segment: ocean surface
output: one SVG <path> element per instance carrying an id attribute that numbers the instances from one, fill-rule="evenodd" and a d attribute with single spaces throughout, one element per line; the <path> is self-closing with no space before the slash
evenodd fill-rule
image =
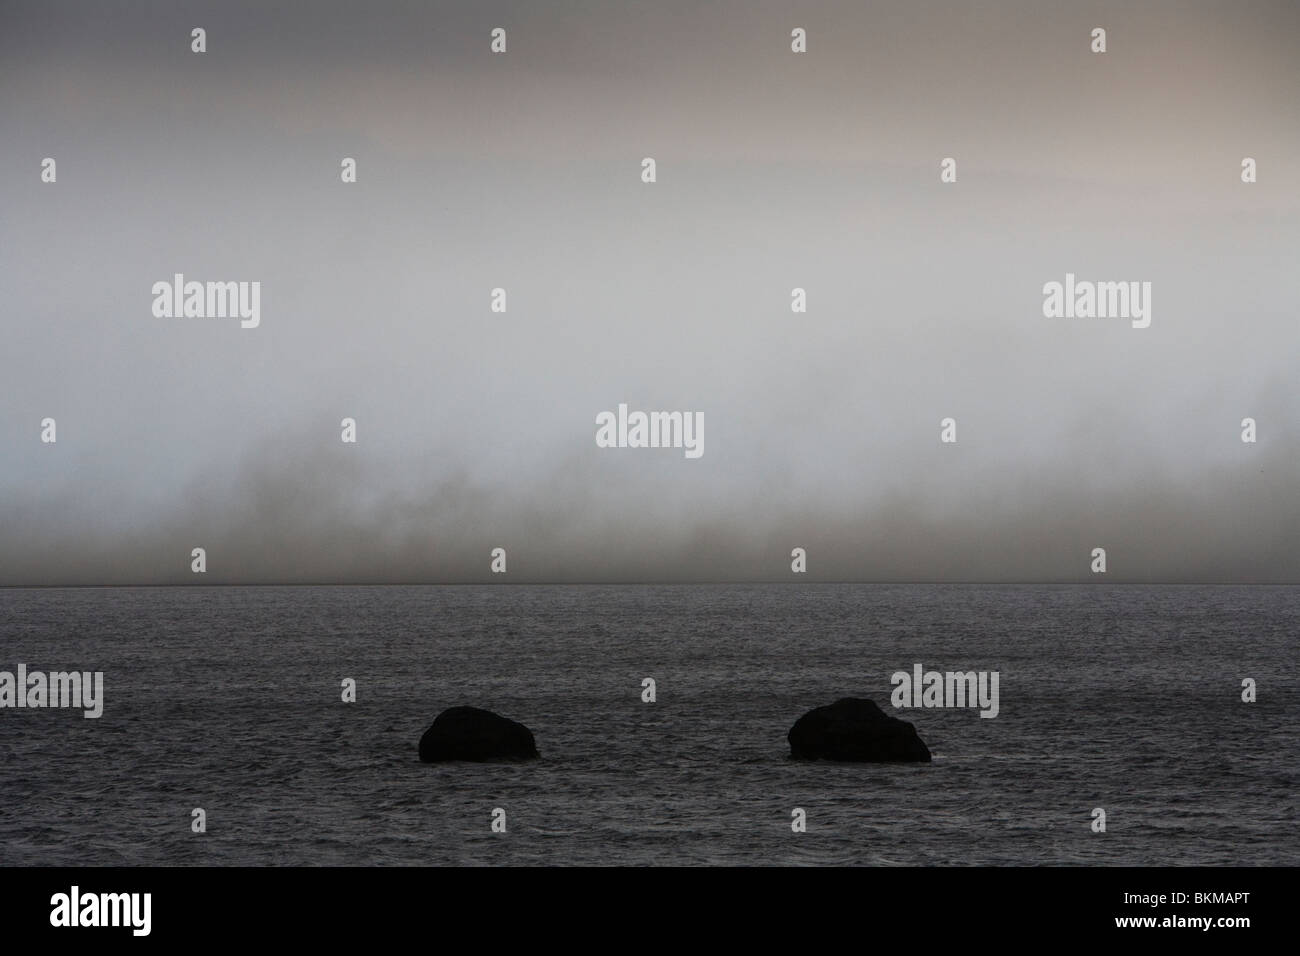
<path id="1" fill-rule="evenodd" d="M 209 587 L 0 590 L 0 669 L 104 671 L 104 715 L 93 721 L 77 710 L 0 709 L 0 864 L 397 864 L 771 864 L 939 865 L 1300 864 L 1296 790 L 1300 747 L 1300 587 L 812 585 L 700 586 Z M 801 713 L 844 696 L 865 696 L 914 724 L 935 755 L 930 765 L 854 765 L 790 761 L 785 734 Z M 424 765 L 417 760 L 417 740 L 441 710 L 460 703 L 487 707 L 531 727 L 543 759 L 535 763 Z M 889 675 L 918 663 L 936 671 L 999 671 L 1000 713 L 987 720 L 975 708 L 891 710 Z M 340 682 L 356 679 L 358 702 L 342 703 Z M 490 831 L 494 807 L 506 810 L 506 834 Z M 206 810 L 207 833 L 190 832 L 195 807 Z M 641 702 L 644 677 L 656 679 L 657 702 Z M 807 833 L 791 832 L 795 807 L 807 811 Z M 1258 701 L 1242 703 L 1241 682 L 1256 680 Z M 1095 807 L 1106 812 L 1106 833 L 1091 832 Z"/>

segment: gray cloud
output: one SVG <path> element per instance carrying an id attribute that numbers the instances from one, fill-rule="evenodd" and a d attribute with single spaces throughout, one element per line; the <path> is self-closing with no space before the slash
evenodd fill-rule
<path id="1" fill-rule="evenodd" d="M 644 470 L 614 458 L 637 453 L 594 449 L 555 462 L 526 477 L 504 474 L 490 481 L 457 465 L 401 491 L 351 450 L 282 437 L 186 488 L 178 502 L 142 518 L 138 506 L 115 514 L 113 501 L 72 491 L 33 502 L 5 502 L 0 578 L 8 584 L 421 583 L 491 581 L 487 559 L 493 546 L 508 549 L 510 582 L 597 581 L 789 580 L 789 552 L 794 545 L 809 549 L 809 580 L 1088 581 L 1091 548 L 1107 548 L 1110 582 L 1294 582 L 1300 579 L 1300 527 L 1290 449 L 1294 432 L 1195 475 L 1149 471 L 1135 487 L 1120 481 L 1141 469 L 1118 467 L 1109 481 L 1081 485 L 1075 466 L 1064 460 L 983 481 L 963 481 L 965 469 L 945 470 L 934 456 L 928 479 L 855 494 L 824 494 L 796 479 L 784 484 L 771 475 L 743 490 L 720 483 L 686 481 L 671 472 L 690 465 L 660 457 Z M 189 551 L 197 545 L 208 550 L 208 573 L 201 579 L 189 572 Z"/>
<path id="2" fill-rule="evenodd" d="M 791 546 L 808 547 L 811 579 L 1084 580 L 1091 547 L 1108 548 L 1111 580 L 1296 581 L 1298 356 L 1293 270 L 1300 244 L 1300 135 L 1291 94 L 1300 84 L 1300 13 L 1293 4 L 996 5 L 824 3 L 799 7 L 812 52 L 790 55 L 787 5 L 434 4 L 113 6 L 8 3 L 0 14 L 0 233 L 4 347 L 0 352 L 0 584 L 189 583 L 188 549 L 209 548 L 209 581 L 485 581 L 489 547 L 509 548 L 511 580 L 786 580 Z M 705 412 L 706 456 L 595 448 L 594 416 L 617 405 Z M 1064 275 L 1153 282 L 1153 324 L 1042 318 L 1041 285 Z M 263 324 L 152 317 L 150 286 L 173 275 L 263 282 Z M 1088 29 L 1100 22 L 1111 32 L 1105 57 L 1087 53 Z M 1236 176 L 1242 155 L 1260 159 L 1260 182 L 1245 187 Z M 487 29 L 510 29 L 510 53 L 490 56 Z M 209 54 L 188 53 L 188 29 L 209 28 Z M 958 184 L 938 184 L 938 160 L 958 158 Z M 939 445 L 939 419 L 958 419 L 959 444 Z M 342 416 L 359 420 L 358 445 L 337 441 Z M 59 420 L 58 445 L 37 441 L 42 417 Z M 1244 416 L 1260 421 L 1259 445 L 1237 440 Z M 341 157 L 358 158 L 360 182 L 339 183 Z M 510 312 L 489 313 L 488 291 L 507 287 Z M 58 185 L 38 182 L 42 157 L 59 160 Z M 659 183 L 638 182 L 644 155 L 659 159 Z M 809 314 L 789 312 L 792 287 L 808 289 Z"/>

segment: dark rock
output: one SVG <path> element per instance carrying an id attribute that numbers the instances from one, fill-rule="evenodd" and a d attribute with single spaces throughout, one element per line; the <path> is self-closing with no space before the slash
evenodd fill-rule
<path id="1" fill-rule="evenodd" d="M 869 699 L 843 698 L 830 705 L 816 708 L 798 719 L 787 735 L 792 757 L 800 759 L 823 759 L 840 761 L 881 762 L 904 761 L 931 762 L 931 754 L 911 723 L 888 715 Z"/>
<path id="2" fill-rule="evenodd" d="M 526 726 L 486 710 L 467 706 L 458 706 L 442 711 L 421 738 L 419 744 L 419 757 L 422 762 L 524 760 L 539 758 L 533 734 Z"/>

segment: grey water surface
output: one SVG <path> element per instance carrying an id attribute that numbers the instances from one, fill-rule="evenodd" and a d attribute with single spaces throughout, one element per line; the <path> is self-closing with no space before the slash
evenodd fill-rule
<path id="1" fill-rule="evenodd" d="M 74 710 L 0 709 L 0 864 L 1300 864 L 1296 801 L 1300 675 L 1296 664 L 1300 588 L 1283 586 L 769 585 L 94 588 L 0 590 L 0 669 L 104 671 L 104 714 L 95 721 Z M 868 697 L 915 725 L 935 756 L 930 765 L 849 765 L 791 762 L 784 734 L 804 711 L 848 695 Z M 418 737 L 443 708 L 464 703 L 487 707 L 531 727 L 543 759 L 536 763 L 422 765 L 417 758 Z M 928 670 L 999 671 L 1000 713 L 988 720 L 975 709 L 890 709 L 890 675 L 918 663 Z M 342 679 L 357 680 L 358 702 L 341 702 Z M 207 833 L 191 833 L 191 810 L 206 810 Z M 1258 702 L 1242 703 L 1241 681 L 1257 681 Z M 807 833 L 790 830 L 795 807 L 807 811 Z M 491 832 L 492 811 L 506 810 L 507 833 Z M 1107 812 L 1106 833 L 1091 832 L 1095 807 Z M 655 703 L 640 699 L 646 676 L 658 683 Z"/>

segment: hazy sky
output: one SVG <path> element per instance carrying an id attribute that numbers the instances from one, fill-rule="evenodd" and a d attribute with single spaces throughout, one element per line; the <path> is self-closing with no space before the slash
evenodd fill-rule
<path id="1" fill-rule="evenodd" d="M 860 3 L 21 3 L 0 1 L 0 584 L 487 581 L 490 549 L 507 548 L 510 580 L 790 580 L 790 549 L 808 549 L 808 580 L 1088 580 L 1091 548 L 1107 548 L 1109 581 L 1300 581 L 1300 315 L 1300 6 L 1293 3 Z M 706 453 L 596 447 L 594 416 L 623 402 L 635 409 L 704 412 Z M 154 318 L 152 284 L 180 272 L 189 279 L 261 282 L 261 326 L 244 331 L 236 319 Z M 1152 321 L 1044 318 L 1042 285 L 1065 277 L 1152 282 Z M 207 576 L 190 574 L 191 548 L 207 548 Z M 939 421 L 956 418 L 958 443 L 941 445 Z M 939 161 L 957 159 L 958 182 L 940 184 Z M 508 53 L 490 53 L 490 30 L 507 29 Z M 1258 160 L 1258 183 L 1240 182 L 1242 157 Z M 358 443 L 340 442 L 341 418 L 357 419 Z M 358 183 L 340 182 L 342 157 L 357 159 Z M 808 53 L 790 52 L 792 28 L 808 30 Z M 1089 52 L 1094 26 L 1107 28 L 1107 53 Z M 508 289 L 508 313 L 488 310 L 496 286 Z M 793 287 L 807 289 L 808 313 L 790 312 Z M 57 419 L 57 444 L 40 442 L 42 418 Z M 1244 417 L 1258 420 L 1258 443 L 1240 442 Z M 207 53 L 189 51 L 194 26 L 207 29 Z M 57 184 L 40 182 L 42 158 L 57 160 Z M 640 182 L 645 156 L 657 159 L 657 183 Z"/>

